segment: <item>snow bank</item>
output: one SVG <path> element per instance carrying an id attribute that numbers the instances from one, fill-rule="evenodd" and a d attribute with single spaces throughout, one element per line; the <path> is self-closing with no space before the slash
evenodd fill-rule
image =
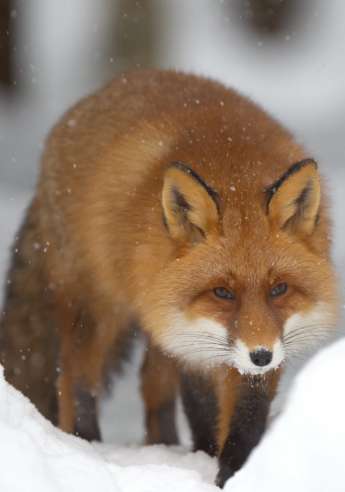
<path id="1" fill-rule="evenodd" d="M 5 382 L 1 370 L 0 381 L 0 459 L 1 464 L 0 487 L 1 492 L 33 491 L 38 492 L 83 492 L 99 490 L 103 492 L 172 492 L 178 490 L 189 492 L 211 492 L 217 489 L 211 484 L 216 470 L 216 462 L 202 453 L 191 454 L 180 448 L 169 450 L 163 446 L 143 448 L 116 448 L 104 445 L 91 445 L 78 438 L 70 436 L 55 428 L 39 414 L 29 400 Z"/>
<path id="2" fill-rule="evenodd" d="M 123 448 L 103 444 L 91 445 L 78 438 L 67 435 L 55 428 L 41 416 L 26 398 L 5 382 L 1 370 L 0 377 L 0 490 L 4 492 L 21 492 L 34 490 L 38 492 L 83 492 L 99 490 L 108 492 L 216 492 L 217 488 L 212 483 L 216 470 L 216 461 L 200 452 L 193 454 L 180 447 L 169 448 L 162 446 Z M 343 378 L 345 373 L 345 340 L 341 340 L 318 355 L 301 372 L 294 386 L 286 409 L 273 425 L 247 463 L 225 487 L 230 492 L 248 492 L 254 490 L 269 492 L 340 492 L 345 490 L 344 476 L 345 462 L 345 394 Z"/>
<path id="3" fill-rule="evenodd" d="M 26 398 L 5 382 L 1 371 L 0 390 L 0 460 L 1 464 L 0 485 L 0 491 L 9 492 L 35 490 L 35 492 L 91 490 L 90 486 L 101 486 L 102 491 L 118 491 L 115 478 L 108 463 L 89 445 L 81 440 L 67 435 L 56 429 L 39 414 L 34 407 Z"/>
<path id="4" fill-rule="evenodd" d="M 345 366 L 345 340 L 341 340 L 323 351 L 311 360 L 298 377 L 291 392 L 287 406 L 281 417 L 276 420 L 259 447 L 255 450 L 247 463 L 227 485 L 225 490 L 230 492 L 246 492 L 254 490 L 269 492 L 345 492 L 345 386 L 344 382 Z"/>

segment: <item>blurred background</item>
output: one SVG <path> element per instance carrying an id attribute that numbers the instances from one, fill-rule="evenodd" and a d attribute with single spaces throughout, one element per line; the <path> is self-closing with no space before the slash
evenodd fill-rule
<path id="1" fill-rule="evenodd" d="M 59 116 L 75 101 L 94 90 L 121 71 L 145 67 L 169 67 L 211 76 L 222 81 L 254 99 L 284 123 L 309 150 L 319 162 L 321 170 L 328 180 L 335 226 L 334 256 L 341 278 L 345 279 L 345 221 L 343 217 L 345 206 L 345 1 L 339 0 L 166 0 L 0 0 L 0 272 L 4 272 L 8 256 L 7 251 L 23 211 L 32 193 L 37 175 L 39 157 L 48 131 Z M 123 440 L 130 439 L 131 432 L 137 435 L 141 424 L 135 416 L 140 414 L 123 404 L 127 416 L 133 412 L 130 433 L 126 425 L 122 426 Z M 128 402 L 138 399 L 136 394 L 124 390 Z M 104 409 L 109 422 L 113 418 L 113 409 Z"/>

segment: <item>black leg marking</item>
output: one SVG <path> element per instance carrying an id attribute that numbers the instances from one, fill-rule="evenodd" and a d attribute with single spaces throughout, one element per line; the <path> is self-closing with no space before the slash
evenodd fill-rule
<path id="1" fill-rule="evenodd" d="M 194 447 L 194 451 L 201 450 L 212 456 L 216 455 L 217 451 L 216 438 L 216 426 L 218 409 L 216 399 L 213 391 L 210 385 L 198 376 L 187 375 L 183 375 L 181 379 L 181 390 L 184 409 L 191 428 Z"/>
<path id="2" fill-rule="evenodd" d="M 146 418 L 146 428 L 151 430 L 151 435 L 148 441 L 148 444 L 158 444 L 175 445 L 179 443 L 175 422 L 175 400 L 171 400 L 163 405 L 157 410 L 148 411 Z"/>
<path id="3" fill-rule="evenodd" d="M 75 429 L 74 434 L 89 441 L 101 441 L 101 436 L 97 416 L 97 400 L 91 393 L 82 387 L 78 387 L 75 392 L 76 400 L 75 398 L 76 412 Z"/>
<path id="4" fill-rule="evenodd" d="M 268 396 L 266 385 L 261 383 L 260 379 L 251 378 L 243 387 L 230 424 L 230 430 L 229 434 L 219 458 L 220 469 L 215 483 L 222 488 L 227 480 L 237 471 L 239 470 L 247 459 L 251 451 L 259 442 L 265 428 L 270 405 L 270 400 Z"/>

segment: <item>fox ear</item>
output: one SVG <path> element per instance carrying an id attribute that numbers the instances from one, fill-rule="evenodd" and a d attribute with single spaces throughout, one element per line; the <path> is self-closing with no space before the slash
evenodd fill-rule
<path id="1" fill-rule="evenodd" d="M 180 162 L 176 162 L 169 166 L 165 173 L 162 194 L 162 201 L 165 223 L 172 238 L 178 241 L 196 243 L 203 239 L 210 233 L 217 231 L 219 219 L 218 202 L 218 194 L 208 186 L 192 169 Z"/>
<path id="2" fill-rule="evenodd" d="M 288 229 L 302 234 L 309 235 L 313 232 L 317 219 L 319 210 L 321 193 L 320 186 L 320 177 L 317 168 L 316 162 L 311 159 L 307 159 L 293 165 L 274 185 L 269 188 L 268 214 L 272 222 L 280 228 Z"/>

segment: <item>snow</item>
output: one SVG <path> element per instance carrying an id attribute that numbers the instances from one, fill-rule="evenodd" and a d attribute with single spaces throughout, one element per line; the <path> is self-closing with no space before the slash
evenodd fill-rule
<path id="1" fill-rule="evenodd" d="M 150 492 L 161 491 L 172 492 L 176 490 L 210 492 L 216 488 L 211 484 L 216 470 L 216 462 L 202 453 L 191 454 L 179 447 L 169 450 L 163 446 L 155 446 L 144 448 L 118 448 L 97 444 L 90 444 L 76 437 L 68 435 L 53 426 L 41 416 L 29 400 L 4 381 L 2 369 L 0 375 L 0 457 L 2 468 L 0 479 L 0 491 L 8 492 L 34 490 L 38 492 L 66 492 L 93 491 L 98 487 L 104 492 Z"/>
<path id="2" fill-rule="evenodd" d="M 80 440 L 64 434 L 42 418 L 31 403 L 24 396 L 6 384 L 1 373 L 0 392 L 0 431 L 1 435 L 0 456 L 2 464 L 2 472 L 0 480 L 0 488 L 4 491 L 22 491 L 26 490 L 45 491 L 67 491 L 90 490 L 90 484 L 101 484 L 103 491 L 117 491 L 116 480 L 111 472 L 109 464 L 89 445 Z"/>

